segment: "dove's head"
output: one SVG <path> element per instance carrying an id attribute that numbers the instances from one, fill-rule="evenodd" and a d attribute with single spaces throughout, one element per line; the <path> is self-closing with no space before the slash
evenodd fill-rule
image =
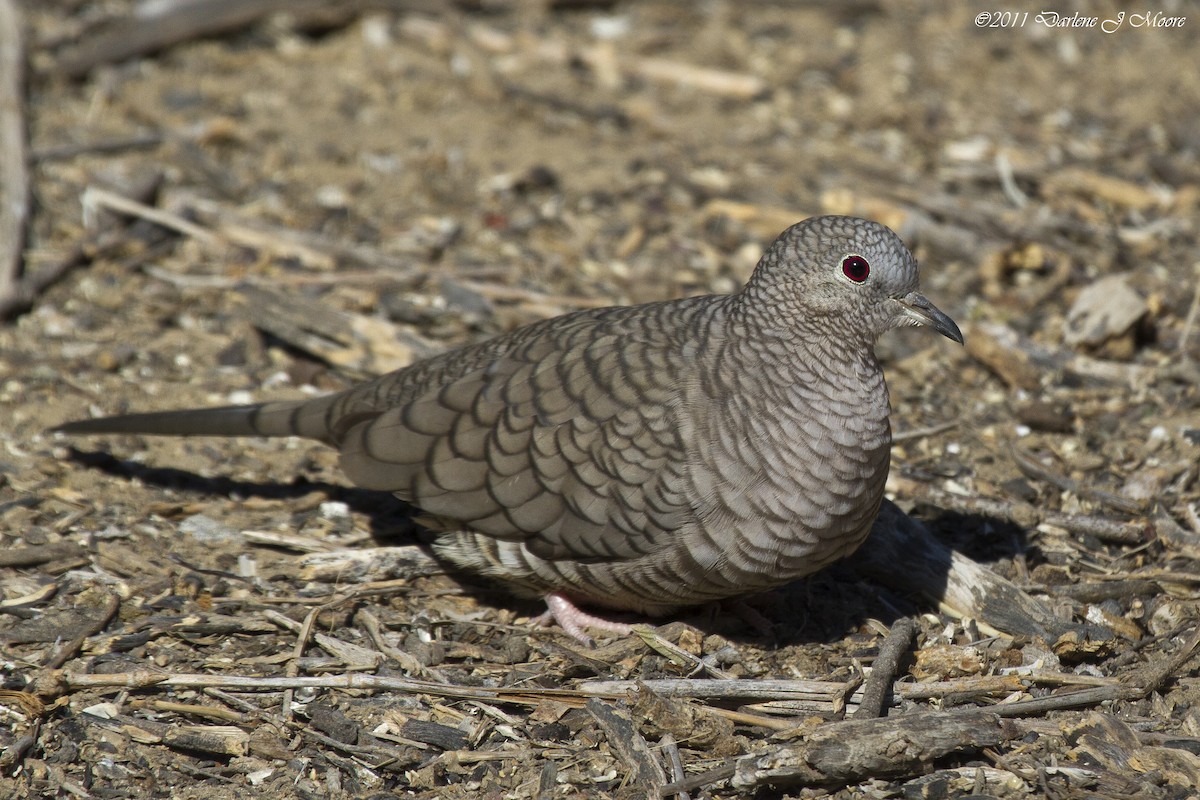
<path id="1" fill-rule="evenodd" d="M 797 326 L 811 332 L 872 342 L 890 328 L 911 325 L 924 325 L 961 344 L 964 340 L 958 326 L 919 292 L 917 261 L 899 237 L 888 227 L 868 220 L 844 216 L 819 216 L 802 221 L 785 230 L 765 252 L 744 292 L 759 314 L 778 315 L 777 324 Z"/>

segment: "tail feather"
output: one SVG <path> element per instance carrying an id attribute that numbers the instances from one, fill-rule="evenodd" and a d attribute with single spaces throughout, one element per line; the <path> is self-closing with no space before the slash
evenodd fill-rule
<path id="1" fill-rule="evenodd" d="M 50 430 L 70 434 L 126 434 L 188 436 L 216 436 L 229 437 L 252 436 L 275 437 L 297 436 L 325 441 L 329 438 L 328 402 L 322 398 L 313 400 L 273 402 L 248 405 L 176 410 L 112 416 L 68 422 Z"/>

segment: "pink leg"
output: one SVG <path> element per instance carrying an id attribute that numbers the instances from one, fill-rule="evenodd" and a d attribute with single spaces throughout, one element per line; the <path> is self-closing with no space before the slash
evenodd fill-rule
<path id="1" fill-rule="evenodd" d="M 566 596 L 560 592 L 551 592 L 544 598 L 549 610 L 539 618 L 536 623 L 546 625 L 553 619 L 568 635 L 586 645 L 591 646 L 595 643 L 584 629 L 589 628 L 608 631 L 624 635 L 628 634 L 634 629 L 632 625 L 617 622 L 582 611 Z"/>

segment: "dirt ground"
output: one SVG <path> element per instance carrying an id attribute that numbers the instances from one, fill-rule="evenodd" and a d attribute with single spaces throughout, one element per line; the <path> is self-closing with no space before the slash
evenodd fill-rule
<path id="1" fill-rule="evenodd" d="M 1200 9 L 1188 2 L 1060 2 L 1057 21 L 1043 7 L 909 0 L 834 2 L 375 2 L 277 14 L 110 63 L 84 58 L 136 3 L 24 2 L 31 200 L 23 274 L 62 274 L 0 322 L 0 797 L 106 798 L 597 797 L 1193 797 L 1200 788 L 1200 664 L 1193 661 L 1200 615 L 1200 289 Z M 998 609 L 964 610 L 926 586 L 900 590 L 877 572 L 841 564 L 794 586 L 587 647 L 531 622 L 542 609 L 430 562 L 397 500 L 348 486 L 330 449 L 305 441 L 59 437 L 45 429 L 90 414 L 283 398 L 336 389 L 416 358 L 576 308 L 736 290 L 774 234 L 801 217 L 828 212 L 871 216 L 896 228 L 919 256 L 924 292 L 963 326 L 967 348 L 914 329 L 881 340 L 897 435 L 888 494 L 957 551 L 1011 582 L 1084 639 L 1011 629 Z M 889 633 L 908 618 L 917 630 L 895 672 L 887 718 L 847 728 Z M 950 745 L 914 744 L 922 724 L 966 719 Z M 754 755 L 807 765 L 789 778 L 753 772 Z M 746 689 L 718 697 L 697 681 L 738 678 Z M 1088 5 L 1098 24 L 1056 27 Z"/>

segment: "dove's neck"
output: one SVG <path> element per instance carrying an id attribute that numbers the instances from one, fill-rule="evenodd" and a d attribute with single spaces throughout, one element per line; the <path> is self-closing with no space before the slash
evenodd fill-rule
<path id="1" fill-rule="evenodd" d="M 867 475 L 885 475 L 891 438 L 889 397 L 882 370 L 874 352 L 874 341 L 861 335 L 816 328 L 812 318 L 797 316 L 764 319 L 758 304 L 747 309 L 732 301 L 728 310 L 727 332 L 712 380 L 717 385 L 730 376 L 737 376 L 724 385 L 735 404 L 746 404 L 741 414 L 767 416 L 782 434 L 776 446 L 786 449 L 790 444 L 807 451 L 803 456 L 813 455 L 810 448 L 860 452 Z"/>
<path id="2" fill-rule="evenodd" d="M 760 296 L 761 288 L 751 284 L 740 294 L 728 296 L 726 306 L 727 356 L 756 366 L 756 371 L 783 384 L 806 383 L 817 377 L 834 385 L 857 385 L 871 398 L 882 397 L 883 407 L 878 409 L 886 417 L 886 389 L 874 349 L 876 337 L 863 326 L 857 326 L 842 319 L 808 314 L 798 305 L 779 297 Z"/>

